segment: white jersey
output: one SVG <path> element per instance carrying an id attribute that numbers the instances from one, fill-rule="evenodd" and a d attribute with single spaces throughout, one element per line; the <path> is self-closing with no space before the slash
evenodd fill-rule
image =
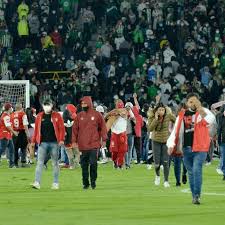
<path id="1" fill-rule="evenodd" d="M 113 124 L 111 128 L 111 131 L 116 134 L 120 134 L 121 133 L 126 132 L 127 128 L 127 119 L 120 116 Z"/>

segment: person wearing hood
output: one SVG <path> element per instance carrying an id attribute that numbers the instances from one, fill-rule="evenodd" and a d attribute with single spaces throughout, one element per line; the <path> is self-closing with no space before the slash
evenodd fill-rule
<path id="1" fill-rule="evenodd" d="M 0 118 L 0 159 L 3 152 L 8 148 L 9 154 L 9 168 L 15 168 L 14 161 L 14 146 L 12 138 L 12 133 L 14 136 L 18 136 L 18 132 L 13 130 L 13 128 L 10 119 L 10 115 L 12 112 L 13 111 L 12 104 L 8 103 L 5 103 L 4 108 L 4 110 Z"/>
<path id="2" fill-rule="evenodd" d="M 59 189 L 59 165 L 58 161 L 59 155 L 59 147 L 64 145 L 65 133 L 64 121 L 60 113 L 53 111 L 53 102 L 49 99 L 45 99 L 42 104 L 43 112 L 38 113 L 35 123 L 35 127 L 33 136 L 31 142 L 34 147 L 35 143 L 39 144 L 38 151 L 38 159 L 36 168 L 35 179 L 34 183 L 31 186 L 35 189 L 40 189 L 42 171 L 47 154 L 50 153 L 52 161 L 53 171 L 54 181 L 53 179 L 52 189 L 55 190 Z"/>
<path id="3" fill-rule="evenodd" d="M 81 157 L 80 164 L 81 162 L 82 173 L 83 189 L 88 189 L 91 182 L 91 188 L 94 189 L 96 188 L 97 170 L 97 155 L 98 151 L 101 147 L 105 147 L 107 138 L 107 131 L 105 122 L 103 116 L 98 111 L 94 110 L 92 100 L 90 96 L 84 96 L 81 101 L 82 112 L 78 113 L 75 119 L 74 124 L 72 128 L 72 140 L 73 146 L 78 146 L 78 148 L 81 153 Z M 90 183 L 89 180 L 89 170 L 90 172 Z"/>
<path id="4" fill-rule="evenodd" d="M 170 109 L 161 103 L 158 103 L 155 107 L 155 108 L 149 110 L 148 115 L 148 131 L 153 133 L 151 137 L 152 141 L 152 145 L 153 155 L 155 167 L 155 171 L 156 175 L 155 180 L 155 185 L 160 185 L 160 166 L 162 163 L 164 170 L 164 187 L 166 188 L 170 187 L 170 185 L 168 181 L 169 177 L 169 156 L 167 152 L 167 148 L 166 143 L 169 136 L 169 124 L 170 122 L 174 123 L 176 118 L 175 117 L 172 113 Z"/>
<path id="5" fill-rule="evenodd" d="M 108 119 L 107 123 L 109 124 L 110 122 L 110 126 L 107 127 L 111 129 L 110 150 L 111 154 L 112 152 L 112 159 L 114 163 L 114 168 L 122 169 L 123 164 L 125 155 L 128 149 L 127 132 L 126 134 L 127 126 L 128 112 L 125 107 L 123 101 L 119 98 L 116 102 L 116 108 L 108 113 L 106 116 L 106 120 Z"/>
<path id="6" fill-rule="evenodd" d="M 77 146 L 73 146 L 72 143 L 72 127 L 74 123 L 74 121 L 77 115 L 76 112 L 77 112 L 77 108 L 72 104 L 67 104 L 66 107 L 65 111 L 63 113 L 63 118 L 66 132 L 65 141 L 65 147 L 66 151 L 69 161 L 69 168 L 72 169 L 76 168 L 79 166 L 80 158 L 80 153 Z"/>

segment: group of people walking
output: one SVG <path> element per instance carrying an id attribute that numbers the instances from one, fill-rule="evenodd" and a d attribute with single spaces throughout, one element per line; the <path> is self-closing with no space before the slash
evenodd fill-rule
<path id="1" fill-rule="evenodd" d="M 133 102 L 124 102 L 119 99 L 115 101 L 115 108 L 106 114 L 98 112 L 93 106 L 91 97 L 87 96 L 83 97 L 80 102 L 81 111 L 77 113 L 77 108 L 71 104 L 66 105 L 65 110 L 62 115 L 60 113 L 53 110 L 53 103 L 50 99 L 46 99 L 42 104 L 44 110 L 36 116 L 34 132 L 31 139 L 28 129 L 28 122 L 20 104 L 16 105 L 16 112 L 12 113 L 12 108 L 11 104 L 5 104 L 5 109 L 1 116 L 0 123 L 1 128 L 0 137 L 0 155 L 8 146 L 9 150 L 9 166 L 12 167 L 18 164 L 18 152 L 14 154 L 16 148 L 21 147 L 20 143 L 31 142 L 30 146 L 33 147 L 37 144 L 38 148 L 37 164 L 35 174 L 35 180 L 31 187 L 36 189 L 40 189 L 42 171 L 47 157 L 50 155 L 53 167 L 53 180 L 52 189 L 56 190 L 59 189 L 59 150 L 60 146 L 65 146 L 69 161 L 70 167 L 75 167 L 80 163 L 82 170 L 82 177 L 83 189 L 96 188 L 97 172 L 97 164 L 99 149 L 106 147 L 108 137 L 110 134 L 109 150 L 110 150 L 114 168 L 119 169 L 130 168 L 131 162 L 133 155 L 133 149 L 136 150 L 137 165 L 141 160 L 141 156 L 142 142 L 141 138 L 142 132 L 142 127 L 146 126 L 153 152 L 155 172 L 155 185 L 160 185 L 161 178 L 160 173 L 160 166 L 163 166 L 164 180 L 163 184 L 165 188 L 170 187 L 169 178 L 169 174 L 171 159 L 174 163 L 174 169 L 176 181 L 176 186 L 181 186 L 181 171 L 182 163 L 184 168 L 182 179 L 183 183 L 187 183 L 186 172 L 188 173 L 190 187 L 192 194 L 192 200 L 193 204 L 200 204 L 201 189 L 202 183 L 202 169 L 209 150 L 211 140 L 210 135 L 210 128 L 216 121 L 215 115 L 208 109 L 203 107 L 197 94 L 191 93 L 186 96 L 186 103 L 178 111 L 176 116 L 169 107 L 162 104 L 159 98 L 154 107 L 150 107 L 147 114 L 148 118 L 147 120 L 140 113 L 141 108 L 138 103 L 136 94 L 133 95 Z M 223 126 L 219 126 L 219 134 L 221 149 L 225 144 Z M 219 119 L 223 125 L 224 120 L 224 114 L 221 114 Z M 21 163 L 26 163 L 23 158 Z"/>

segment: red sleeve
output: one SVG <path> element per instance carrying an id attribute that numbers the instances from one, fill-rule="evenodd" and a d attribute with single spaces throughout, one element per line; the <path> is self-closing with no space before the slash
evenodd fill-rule
<path id="1" fill-rule="evenodd" d="M 74 121 L 74 123 L 72 129 L 72 143 L 77 143 L 78 139 L 78 126 L 79 128 L 78 123 L 78 116 L 77 116 Z"/>
<path id="2" fill-rule="evenodd" d="M 63 119 L 61 115 L 59 114 L 58 113 L 59 122 L 58 120 L 59 124 L 59 135 L 60 141 L 64 141 L 65 139 L 65 128 Z"/>
<path id="3" fill-rule="evenodd" d="M 100 135 L 103 141 L 105 142 L 106 141 L 108 137 L 107 136 L 107 130 L 105 121 L 102 115 L 99 113 L 99 121 Z"/>
<path id="4" fill-rule="evenodd" d="M 38 115 L 35 121 L 34 134 L 33 132 L 32 141 L 30 142 L 35 143 L 36 143 L 36 140 L 38 132 L 39 127 L 40 115 Z"/>

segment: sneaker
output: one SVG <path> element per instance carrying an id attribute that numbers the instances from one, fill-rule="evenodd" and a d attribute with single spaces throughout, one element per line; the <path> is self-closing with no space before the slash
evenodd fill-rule
<path id="1" fill-rule="evenodd" d="M 171 187 L 170 186 L 169 182 L 167 181 L 164 182 L 164 187 L 167 188 Z"/>
<path id="2" fill-rule="evenodd" d="M 96 189 L 96 183 L 92 183 L 94 184 L 91 184 L 91 187 L 93 190 Z"/>
<path id="3" fill-rule="evenodd" d="M 31 188 L 36 189 L 40 189 L 40 183 L 36 181 L 30 185 L 33 187 Z"/>
<path id="4" fill-rule="evenodd" d="M 113 168 L 115 169 L 119 168 L 118 167 L 116 162 L 113 162 Z"/>
<path id="5" fill-rule="evenodd" d="M 185 184 L 187 183 L 187 175 L 183 175 L 182 178 L 182 183 Z"/>
<path id="6" fill-rule="evenodd" d="M 89 185 L 83 185 L 83 189 L 85 190 L 89 189 Z"/>
<path id="7" fill-rule="evenodd" d="M 68 164 L 65 164 L 59 167 L 62 169 L 66 168 L 64 169 L 66 169 L 70 167 Z"/>
<path id="8" fill-rule="evenodd" d="M 200 198 L 197 196 L 193 198 L 192 202 L 193 204 L 200 205 Z"/>
<path id="9" fill-rule="evenodd" d="M 105 164 L 109 161 L 106 159 L 103 159 L 97 163 L 101 164 Z"/>
<path id="10" fill-rule="evenodd" d="M 130 169 L 131 167 L 128 165 L 126 165 L 126 169 Z"/>
<path id="11" fill-rule="evenodd" d="M 155 183 L 156 186 L 160 185 L 160 176 L 156 176 L 155 179 L 154 183 Z"/>
<path id="12" fill-rule="evenodd" d="M 75 168 L 75 166 L 70 166 L 69 168 L 70 170 L 74 170 Z"/>
<path id="13" fill-rule="evenodd" d="M 221 169 L 217 168 L 216 170 L 219 175 L 223 175 L 223 171 Z"/>
<path id="14" fill-rule="evenodd" d="M 140 164 L 144 164 L 144 161 L 142 160 L 141 159 Z"/>
<path id="15" fill-rule="evenodd" d="M 10 169 L 15 169 L 20 167 L 16 167 L 15 165 L 9 166 Z"/>
<path id="16" fill-rule="evenodd" d="M 160 168 L 162 171 L 164 169 L 163 165 L 161 165 Z"/>
<path id="17" fill-rule="evenodd" d="M 58 190 L 59 188 L 59 184 L 57 183 L 53 183 L 51 189 L 54 190 Z"/>
<path id="18" fill-rule="evenodd" d="M 182 183 L 178 182 L 176 184 L 177 187 L 181 186 L 181 184 Z"/>
<path id="19" fill-rule="evenodd" d="M 118 166 L 117 170 L 118 169 L 119 170 L 123 170 L 123 167 L 122 166 Z"/>
<path id="20" fill-rule="evenodd" d="M 29 164 L 23 163 L 21 165 L 22 168 L 29 168 L 30 167 Z"/>
<path id="21" fill-rule="evenodd" d="M 206 162 L 205 164 L 206 166 L 210 166 L 211 164 L 211 162 Z"/>
<path id="22" fill-rule="evenodd" d="M 152 164 L 148 164 L 147 167 L 148 170 L 151 170 L 152 168 Z"/>

